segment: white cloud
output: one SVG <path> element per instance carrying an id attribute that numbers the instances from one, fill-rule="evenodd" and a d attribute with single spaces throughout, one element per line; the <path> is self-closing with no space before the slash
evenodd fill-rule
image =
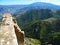
<path id="1" fill-rule="evenodd" d="M 52 3 L 53 4 L 60 5 L 60 0 L 38 0 L 41 2 Z"/>

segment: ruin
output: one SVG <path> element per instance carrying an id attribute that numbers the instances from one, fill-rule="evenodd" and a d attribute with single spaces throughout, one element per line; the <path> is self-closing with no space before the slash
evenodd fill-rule
<path id="1" fill-rule="evenodd" d="M 4 14 L 3 16 L 2 23 L 0 27 L 0 45 L 24 45 L 24 31 L 21 31 L 21 30 L 17 24 L 17 22 L 15 18 L 10 15 L 12 14 Z"/>

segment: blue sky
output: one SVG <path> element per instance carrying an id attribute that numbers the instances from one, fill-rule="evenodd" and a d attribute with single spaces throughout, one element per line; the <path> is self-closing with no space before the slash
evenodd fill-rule
<path id="1" fill-rule="evenodd" d="M 11 5 L 22 4 L 30 4 L 36 2 L 43 2 L 50 3 L 58 5 L 60 5 L 60 0 L 0 0 L 0 5 Z"/>

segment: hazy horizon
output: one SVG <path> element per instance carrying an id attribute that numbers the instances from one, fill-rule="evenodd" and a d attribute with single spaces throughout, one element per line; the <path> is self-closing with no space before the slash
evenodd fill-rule
<path id="1" fill-rule="evenodd" d="M 48 3 L 56 5 L 60 5 L 60 0 L 31 0 L 33 1 L 29 0 L 0 0 L 0 5 L 26 5 L 31 4 L 37 2 L 41 2 Z"/>

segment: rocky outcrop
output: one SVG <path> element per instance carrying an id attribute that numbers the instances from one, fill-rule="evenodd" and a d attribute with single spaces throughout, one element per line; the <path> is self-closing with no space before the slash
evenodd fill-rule
<path id="1" fill-rule="evenodd" d="M 11 14 L 4 14 L 3 16 L 2 23 L 0 27 L 0 45 L 24 45 L 24 31 L 21 31 L 21 30 L 17 24 L 16 19 L 11 16 Z"/>

